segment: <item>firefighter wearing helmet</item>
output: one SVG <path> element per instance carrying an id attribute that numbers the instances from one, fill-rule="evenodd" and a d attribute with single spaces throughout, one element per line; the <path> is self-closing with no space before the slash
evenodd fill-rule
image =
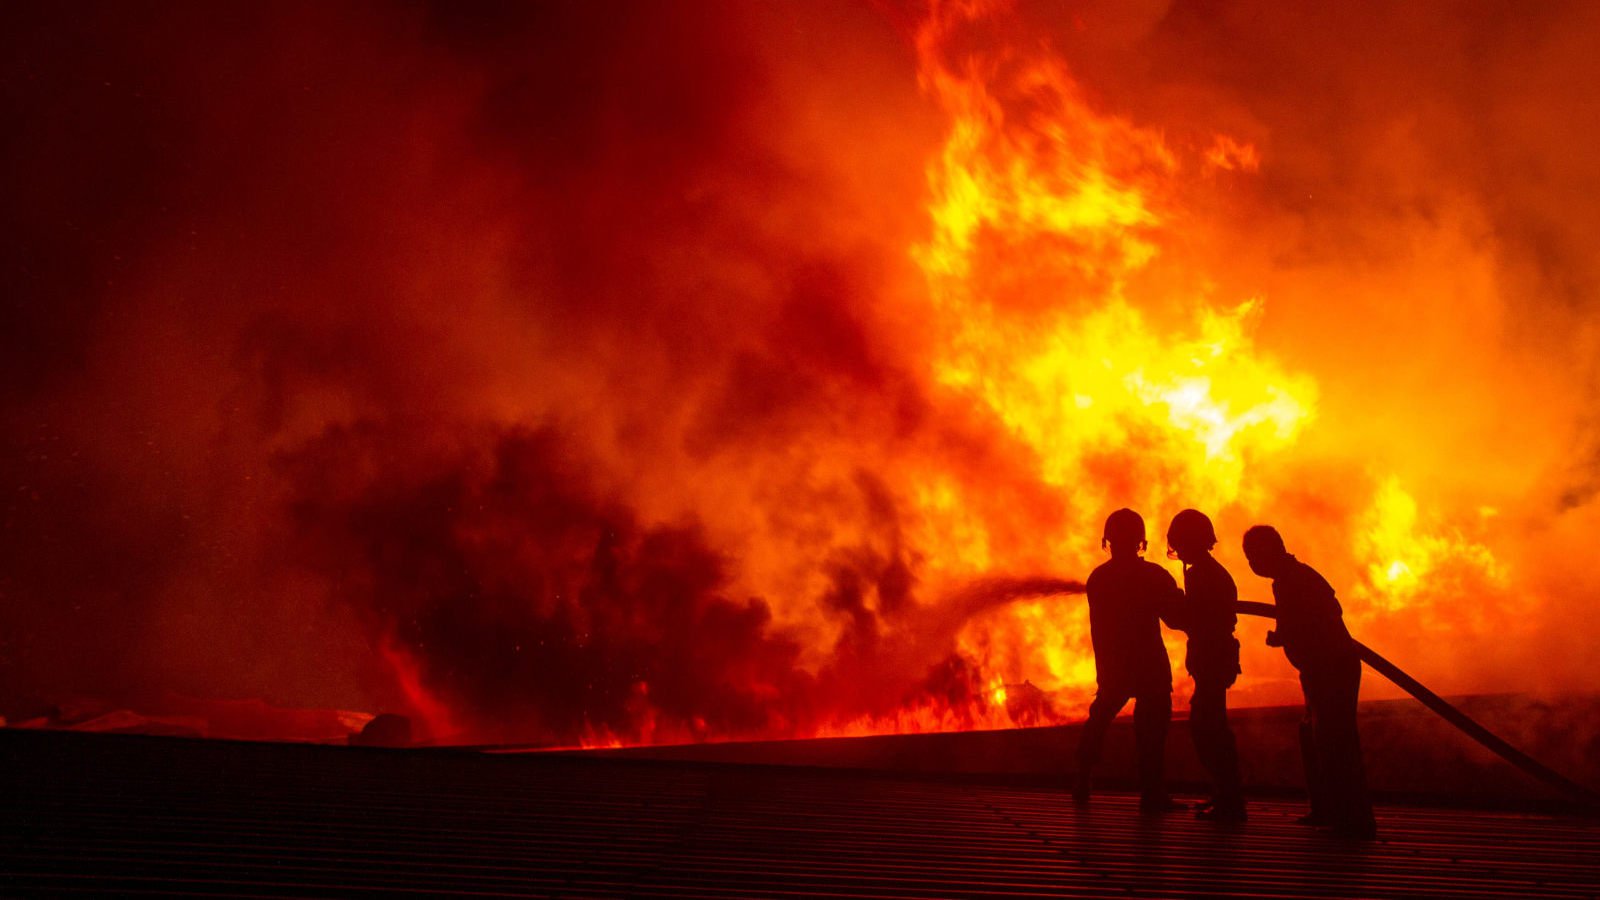
<path id="1" fill-rule="evenodd" d="M 1240 675 L 1239 644 L 1235 637 L 1237 588 L 1229 573 L 1210 553 L 1218 541 L 1210 518 L 1195 509 L 1184 509 L 1173 518 L 1167 533 L 1168 555 L 1183 562 L 1184 600 L 1176 616 L 1176 625 L 1188 635 L 1185 666 L 1196 683 L 1190 704 L 1190 729 L 1196 752 L 1213 781 L 1213 800 L 1197 812 L 1198 817 L 1220 822 L 1240 822 L 1246 819 L 1234 736 L 1227 718 L 1226 693 Z"/>
<path id="2" fill-rule="evenodd" d="M 1074 796 L 1078 803 L 1088 803 L 1093 768 L 1098 764 L 1109 724 L 1131 698 L 1135 702 L 1134 715 L 1142 812 L 1163 812 L 1176 807 L 1167 796 L 1164 779 L 1165 739 L 1171 716 L 1171 666 L 1161 635 L 1162 612 L 1177 600 L 1179 592 L 1174 578 L 1161 566 L 1140 558 L 1146 547 L 1144 519 L 1126 507 L 1113 512 L 1106 521 L 1101 548 L 1110 550 L 1111 558 L 1093 571 L 1086 584 L 1098 688 L 1077 748 L 1078 778 Z"/>

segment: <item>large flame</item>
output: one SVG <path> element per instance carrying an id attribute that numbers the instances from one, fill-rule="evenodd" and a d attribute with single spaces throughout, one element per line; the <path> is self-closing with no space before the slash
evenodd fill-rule
<path id="1" fill-rule="evenodd" d="M 1389 29 L 1329 12 L 1309 23 L 1241 0 L 1210 14 L 1154 2 L 1017 8 L 997 0 L 938 1 L 906 23 L 894 9 L 637 10 L 625 21 L 575 5 L 502 9 L 490 24 L 441 8 L 404 14 L 313 8 L 172 20 L 163 45 L 138 17 L 35 23 L 22 41 L 76 29 L 94 59 L 28 55 L 37 120 L 89 124 L 39 132 L 16 163 L 30 184 L 14 269 L 42 285 L 10 363 L 5 471 L 19 487 L 7 514 L 0 700 L 15 711 L 91 694 L 154 707 L 167 695 L 262 698 L 274 704 L 409 713 L 426 739 L 589 745 L 1008 727 L 1079 718 L 1095 687 L 1080 580 L 1101 560 L 1100 525 L 1113 508 L 1139 509 L 1160 560 L 1166 521 L 1185 506 L 1211 514 L 1243 597 L 1265 598 L 1237 547 L 1244 527 L 1268 521 L 1337 586 L 1353 629 L 1448 689 L 1593 685 L 1593 667 L 1553 665 L 1595 580 L 1574 560 L 1598 514 L 1584 375 L 1594 342 L 1581 259 L 1548 211 L 1581 218 L 1557 192 L 1461 161 L 1462 134 L 1517 135 L 1487 145 L 1495 166 L 1582 185 L 1593 167 L 1566 154 L 1569 102 L 1528 88 L 1513 50 L 1485 113 L 1441 69 L 1464 37 L 1392 9 Z M 1238 703 L 1292 702 L 1293 675 L 1248 622 Z M 1536 70 L 1561 85 L 1593 55 L 1562 50 L 1553 28 Z M 1431 100 L 1393 107 L 1396 82 Z M 1370 59 L 1349 48 L 1393 33 Z"/>

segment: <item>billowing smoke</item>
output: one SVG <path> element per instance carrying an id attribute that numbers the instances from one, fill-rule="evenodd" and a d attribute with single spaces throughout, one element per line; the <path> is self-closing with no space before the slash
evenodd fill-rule
<path id="1" fill-rule="evenodd" d="M 0 347 L 0 715 L 16 720 L 79 696 L 154 710 L 173 695 L 412 714 L 438 739 L 557 743 L 751 737 L 1012 724 L 1025 681 L 1049 693 L 1029 722 L 1076 714 L 1092 679 L 1082 602 L 1069 593 L 1099 558 L 1098 525 L 1110 508 L 1140 506 L 1158 557 L 1165 519 L 1189 504 L 1211 511 L 1244 597 L 1266 594 L 1238 556 L 1237 534 L 1267 520 L 1337 584 L 1359 635 L 1443 690 L 1595 688 L 1576 628 L 1600 582 L 1581 562 L 1600 519 L 1594 406 L 1599 162 L 1586 152 L 1598 14 L 1584 4 L 1302 8 L 1262 2 L 1122 3 L 897 6 L 592 3 L 8 8 L 0 16 L 7 139 Z M 1026 149 L 1060 136 L 1152 201 L 1112 215 L 1109 230 L 1002 236 L 1038 208 L 986 209 L 964 233 L 949 201 L 970 154 Z M 1266 703 L 1292 698 L 1294 683 L 1249 625 L 1242 696 Z M 999 111 L 992 121 L 1032 136 L 959 147 L 956 116 Z M 952 76 L 1007 83 L 985 95 L 929 76 L 930 58 Z M 1149 359 L 1101 359 L 1104 346 L 1133 347 Z"/>

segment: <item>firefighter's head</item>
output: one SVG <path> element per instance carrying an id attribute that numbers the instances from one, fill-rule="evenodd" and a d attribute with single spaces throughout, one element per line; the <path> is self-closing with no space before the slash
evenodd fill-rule
<path id="1" fill-rule="evenodd" d="M 1168 557 L 1192 563 L 1208 553 L 1218 543 L 1211 520 L 1205 514 L 1193 509 L 1185 509 L 1174 516 L 1167 533 Z"/>
<path id="2" fill-rule="evenodd" d="M 1145 523 L 1139 514 L 1127 507 L 1115 511 L 1106 520 L 1103 534 L 1102 547 L 1111 549 L 1112 553 L 1117 556 L 1128 554 L 1137 555 L 1146 549 Z"/>
<path id="3" fill-rule="evenodd" d="M 1253 572 L 1262 577 L 1275 578 L 1280 574 L 1289 556 L 1282 538 L 1275 528 L 1267 525 L 1256 525 L 1247 530 L 1243 537 L 1243 549 L 1250 567 Z"/>

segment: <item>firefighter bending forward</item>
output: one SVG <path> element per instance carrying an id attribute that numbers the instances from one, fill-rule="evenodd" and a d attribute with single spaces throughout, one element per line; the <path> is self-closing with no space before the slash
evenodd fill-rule
<path id="1" fill-rule="evenodd" d="M 1252 572 L 1271 579 L 1277 614 L 1277 628 L 1267 634 L 1267 645 L 1282 647 L 1290 663 L 1299 671 L 1307 709 L 1300 736 L 1312 811 L 1301 822 L 1331 829 L 1337 836 L 1371 840 L 1377 830 L 1367 790 L 1357 727 L 1357 707 L 1362 665 L 1355 642 L 1346 629 L 1334 590 L 1319 573 L 1287 552 L 1281 535 L 1270 526 L 1256 525 L 1243 536 L 1243 548 Z"/>
<path id="2" fill-rule="evenodd" d="M 1073 798 L 1080 803 L 1088 803 L 1093 767 L 1098 763 L 1109 725 L 1131 698 L 1135 701 L 1134 718 L 1142 812 L 1161 812 L 1182 807 L 1169 800 L 1164 781 L 1165 740 L 1171 716 L 1171 666 L 1161 635 L 1161 613 L 1175 602 L 1179 593 L 1175 580 L 1163 567 L 1140 558 L 1146 547 L 1144 520 L 1126 507 L 1111 514 L 1106 521 L 1102 546 L 1109 549 L 1112 557 L 1093 571 L 1086 584 L 1098 688 L 1078 745 L 1078 775 Z"/>

